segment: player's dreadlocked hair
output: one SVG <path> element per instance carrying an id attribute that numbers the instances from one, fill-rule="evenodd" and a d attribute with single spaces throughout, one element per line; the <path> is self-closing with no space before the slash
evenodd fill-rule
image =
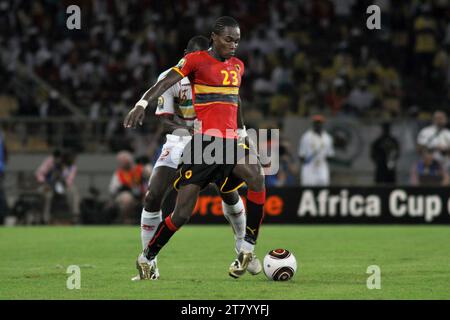
<path id="1" fill-rule="evenodd" d="M 220 17 L 216 20 L 212 30 L 215 34 L 221 34 L 223 31 L 225 27 L 239 27 L 239 25 L 237 21 L 233 18 L 229 16 L 223 16 L 221 17 Z"/>

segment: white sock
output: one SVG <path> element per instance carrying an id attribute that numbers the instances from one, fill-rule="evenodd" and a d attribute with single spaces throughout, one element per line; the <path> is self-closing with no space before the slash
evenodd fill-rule
<path id="1" fill-rule="evenodd" d="M 158 226 L 162 220 L 161 215 L 161 210 L 160 210 L 156 212 L 149 212 L 144 209 L 143 208 L 141 215 L 141 238 L 143 250 L 146 248 L 149 242 L 152 238 Z"/>
<path id="2" fill-rule="evenodd" d="M 229 205 L 222 201 L 222 206 L 225 218 L 227 219 L 232 226 L 236 243 L 236 250 L 239 251 L 245 235 L 246 221 L 246 217 L 245 208 L 242 200 L 239 196 L 239 201 L 233 205 Z"/>
<path id="3" fill-rule="evenodd" d="M 241 250 L 243 251 L 250 252 L 254 252 L 254 249 L 255 245 L 248 242 L 244 240 L 243 242 L 242 240 Z"/>

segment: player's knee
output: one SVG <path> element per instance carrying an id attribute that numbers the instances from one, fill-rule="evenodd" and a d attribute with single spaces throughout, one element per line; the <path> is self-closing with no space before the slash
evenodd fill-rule
<path id="1" fill-rule="evenodd" d="M 265 187 L 265 178 L 263 174 L 258 174 L 248 178 L 247 184 L 248 188 L 255 191 L 260 191 L 264 189 Z"/>
<path id="2" fill-rule="evenodd" d="M 239 194 L 236 192 L 229 192 L 227 193 L 220 193 L 220 195 L 222 199 L 225 203 L 229 205 L 233 205 L 237 203 L 239 200 Z"/>
<path id="3" fill-rule="evenodd" d="M 151 212 L 153 211 L 157 211 L 160 209 L 162 197 L 162 194 L 156 190 L 149 189 L 147 192 L 144 199 L 144 206 L 146 210 Z"/>

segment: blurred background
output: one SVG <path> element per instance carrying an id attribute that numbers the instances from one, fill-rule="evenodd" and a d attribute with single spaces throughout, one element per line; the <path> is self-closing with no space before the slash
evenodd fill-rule
<path id="1" fill-rule="evenodd" d="M 243 1 L 133 0 L 128 1 L 100 0 L 71 1 L 45 0 L 0 0 L 0 215 L 5 224 L 76 223 L 136 223 L 139 219 L 140 199 L 165 139 L 159 121 L 149 111 L 142 129 L 126 130 L 121 126 L 125 115 L 162 72 L 178 62 L 189 39 L 198 33 L 209 37 L 214 20 L 223 15 L 230 15 L 239 22 L 242 36 L 237 55 L 247 66 L 240 92 L 247 128 L 280 128 L 280 170 L 277 175 L 267 176 L 267 188 L 331 187 L 430 186 L 439 187 L 448 185 L 450 138 L 446 116 L 450 103 L 450 0 L 395 1 L 391 0 L 358 1 L 354 0 Z M 118 192 L 111 183 L 116 171 L 135 166 L 142 168 L 142 176 L 132 189 L 136 200 L 136 216 L 129 219 L 120 216 L 115 201 Z M 320 133 L 326 132 L 331 138 L 319 162 L 322 169 L 329 173 L 329 179 L 305 182 L 310 148 L 304 134 L 318 123 Z M 81 8 L 81 30 L 66 29 L 66 8 L 74 3 Z M 369 30 L 366 25 L 368 5 L 377 4 L 381 10 L 381 29 Z"/>

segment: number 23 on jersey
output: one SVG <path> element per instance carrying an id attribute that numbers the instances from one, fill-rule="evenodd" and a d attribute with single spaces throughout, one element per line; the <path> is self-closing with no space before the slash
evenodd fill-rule
<path id="1" fill-rule="evenodd" d="M 230 85 L 230 84 L 235 86 L 238 85 L 239 81 L 237 72 L 233 70 L 229 71 L 225 70 L 221 70 L 222 75 L 224 76 L 223 79 L 223 85 Z"/>

